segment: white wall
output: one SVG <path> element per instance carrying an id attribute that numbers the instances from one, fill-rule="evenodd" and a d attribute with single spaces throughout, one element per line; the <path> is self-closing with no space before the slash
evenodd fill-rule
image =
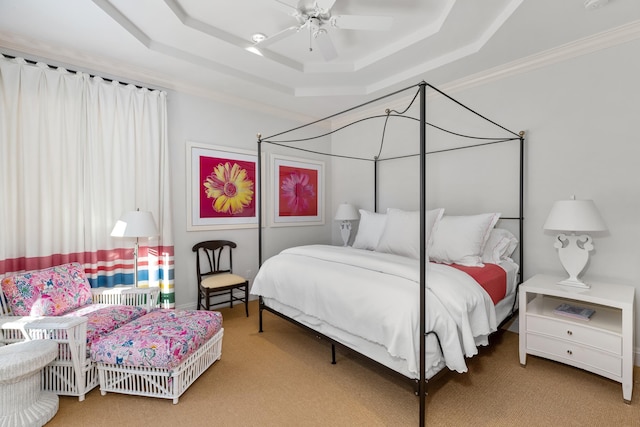
<path id="1" fill-rule="evenodd" d="M 251 110 L 231 106 L 200 97 L 174 92 L 168 92 L 168 115 L 171 164 L 175 254 L 175 287 L 176 307 L 186 309 L 195 308 L 197 295 L 195 264 L 195 255 L 191 249 L 195 243 L 206 240 L 219 239 L 231 240 L 239 244 L 234 253 L 234 271 L 253 279 L 258 270 L 258 228 L 208 231 L 187 231 L 187 220 L 188 216 L 187 193 L 190 184 L 187 180 L 186 145 L 187 141 L 257 151 L 256 134 L 260 133 L 265 137 L 301 124 L 277 118 Z M 265 233 L 264 259 L 284 248 L 305 243 L 330 242 L 330 217 L 333 211 L 328 197 L 324 226 L 267 228 Z M 282 151 L 263 144 L 264 152 Z M 327 179 L 327 191 L 330 195 L 330 181 Z M 332 170 L 327 162 L 327 177 Z M 268 169 L 269 158 L 267 154 L 265 163 Z M 295 157 L 315 157 L 288 154 Z"/>
<path id="2" fill-rule="evenodd" d="M 637 165 L 640 158 L 640 139 L 635 126 L 640 118 L 640 41 L 628 43 L 571 59 L 521 74 L 509 76 L 487 84 L 451 94 L 457 99 L 514 131 L 526 130 L 525 227 L 525 279 L 537 273 L 564 273 L 553 245 L 554 233 L 544 231 L 542 227 L 553 202 L 574 195 L 578 198 L 594 200 L 609 228 L 607 233 L 593 233 L 595 248 L 583 279 L 610 281 L 640 287 L 640 173 Z M 338 187 L 337 183 L 354 174 L 354 169 L 342 170 L 343 162 L 335 161 L 334 166 L 334 202 L 350 200 L 361 207 L 372 209 L 369 193 L 358 190 L 357 184 Z M 415 186 L 394 184 L 390 203 L 414 207 L 417 191 Z M 379 142 L 380 133 L 371 125 L 364 133 L 333 137 L 334 147 L 344 146 L 348 138 Z M 447 120 L 437 109 L 442 108 L 443 98 L 428 102 L 428 119 Z M 485 173 L 466 172 L 463 181 L 475 186 Z M 417 132 L 405 128 L 399 139 L 417 138 Z M 640 315 L 636 315 L 636 355 L 640 337 Z M 494 190 L 488 186 L 475 192 L 490 197 Z M 455 210 L 471 210 L 474 204 L 461 204 Z M 397 174 L 404 175 L 407 167 L 403 165 L 394 170 Z M 640 296 L 636 296 L 636 311 L 640 311 Z M 480 205 L 479 212 L 492 208 Z M 470 127 L 466 122 L 462 129 Z"/>

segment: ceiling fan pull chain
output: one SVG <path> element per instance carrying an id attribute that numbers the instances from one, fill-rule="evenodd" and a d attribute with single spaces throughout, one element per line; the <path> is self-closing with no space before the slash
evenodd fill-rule
<path id="1" fill-rule="evenodd" d="M 312 31 L 313 31 L 311 27 L 313 26 L 309 25 L 309 51 L 311 52 L 313 51 L 312 46 Z"/>

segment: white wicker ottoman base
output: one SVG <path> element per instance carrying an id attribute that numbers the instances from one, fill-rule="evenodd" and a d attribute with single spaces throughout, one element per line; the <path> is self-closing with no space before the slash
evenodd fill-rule
<path id="1" fill-rule="evenodd" d="M 143 367 L 109 364 L 97 362 L 101 394 L 104 395 L 108 392 L 113 392 L 159 398 L 172 399 L 174 404 L 178 403 L 179 398 L 194 381 L 216 361 L 221 358 L 222 340 L 224 329 L 220 330 L 172 371 L 164 368 Z"/>

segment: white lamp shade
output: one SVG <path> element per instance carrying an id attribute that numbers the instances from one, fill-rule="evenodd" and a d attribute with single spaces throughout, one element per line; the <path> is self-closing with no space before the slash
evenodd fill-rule
<path id="1" fill-rule="evenodd" d="M 355 220 L 359 219 L 359 215 L 357 209 L 352 205 L 347 203 L 343 203 L 339 205 L 334 220 L 348 221 Z"/>
<path id="2" fill-rule="evenodd" d="M 606 231 L 607 227 L 598 210 L 595 204 L 592 200 L 562 200 L 555 202 L 544 225 L 544 229 L 549 230 L 578 232 L 601 231 Z"/>
<path id="3" fill-rule="evenodd" d="M 111 233 L 111 237 L 130 237 L 134 238 L 143 237 L 152 237 L 160 235 L 152 213 L 148 211 L 130 211 L 122 214 L 120 218 L 116 223 Z"/>

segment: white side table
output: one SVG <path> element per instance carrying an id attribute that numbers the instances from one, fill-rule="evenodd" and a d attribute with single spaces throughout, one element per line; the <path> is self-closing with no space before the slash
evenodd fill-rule
<path id="1" fill-rule="evenodd" d="M 634 302 L 635 288 L 630 286 L 606 283 L 590 283 L 591 288 L 584 289 L 556 284 L 563 278 L 543 275 L 537 275 L 520 285 L 519 316 L 519 347 L 520 363 L 525 366 L 527 354 L 543 357 L 590 371 L 621 383 L 624 401 L 629 404 L 632 396 L 633 380 Z M 590 320 L 575 319 L 555 314 L 554 309 L 562 303 L 594 309 L 594 313 Z"/>
<path id="2" fill-rule="evenodd" d="M 44 375 L 46 379 L 44 386 L 46 390 L 65 395 L 78 396 L 80 401 L 84 400 L 86 391 L 96 386 L 98 382 L 97 371 L 87 356 L 86 348 L 87 332 L 87 317 L 76 317 L 56 316 L 42 317 L 20 316 L 0 316 L 0 333 L 8 333 L 12 339 L 16 339 L 16 331 L 20 331 L 21 339 L 32 340 L 39 340 L 46 339 L 55 342 L 59 349 L 56 359 L 46 367 Z M 95 375 L 91 375 L 92 371 L 95 371 Z"/>
<path id="3" fill-rule="evenodd" d="M 58 353 L 58 345 L 55 341 L 47 340 L 33 340 L 13 344 L 0 347 L 0 426 L 41 426 L 48 422 L 57 412 L 59 403 L 58 396 L 54 393 L 42 391 L 41 380 L 41 369 L 56 358 Z"/>

